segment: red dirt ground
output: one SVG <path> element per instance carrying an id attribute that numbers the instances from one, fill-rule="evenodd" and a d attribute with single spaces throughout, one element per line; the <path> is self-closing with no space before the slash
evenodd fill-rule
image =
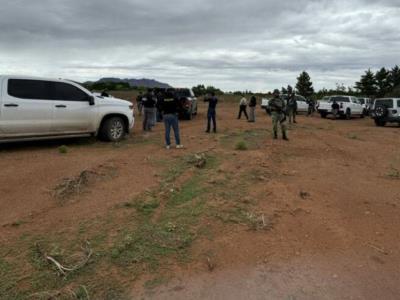
<path id="1" fill-rule="evenodd" d="M 214 239 L 196 241 L 191 250 L 194 261 L 185 267 L 175 266 L 171 280 L 150 292 L 143 289 L 140 282 L 132 283 L 132 299 L 295 299 L 399 299 L 400 295 L 400 216 L 400 151 L 399 127 L 377 128 L 371 119 L 335 120 L 298 116 L 299 123 L 291 128 L 289 134 L 290 142 L 267 138 L 259 141 L 258 148 L 240 152 L 224 148 L 215 149 L 219 155 L 236 155 L 233 164 L 220 166 L 226 172 L 233 172 L 237 169 L 257 169 L 266 176 L 249 191 L 249 198 L 258 199 L 258 210 L 274 217 L 274 226 L 271 230 L 254 232 L 242 227 L 227 228 L 223 226 L 212 228 Z M 181 123 L 182 138 L 185 150 L 163 150 L 162 126 L 158 126 L 155 131 L 144 137 L 137 126 L 132 136 L 118 147 L 102 143 L 67 141 L 5 145 L 0 145 L 0 206 L 0 240 L 2 244 L 11 244 L 14 238 L 30 232 L 49 232 L 74 227 L 80 219 L 104 216 L 109 209 L 157 185 L 159 168 L 154 162 L 173 156 L 177 157 L 205 150 L 218 145 L 219 137 L 232 131 L 270 128 L 270 120 L 263 111 L 258 110 L 257 123 L 253 124 L 235 119 L 237 106 L 225 103 L 218 108 L 218 135 L 204 134 L 204 105 L 195 120 Z M 63 179 L 79 175 L 85 169 L 102 174 L 78 197 L 61 205 L 55 201 L 51 192 Z M 211 253 L 215 268 L 211 273 L 207 266 L 205 253 Z M 58 147 L 63 144 L 70 146 L 67 155 L 59 154 Z"/>

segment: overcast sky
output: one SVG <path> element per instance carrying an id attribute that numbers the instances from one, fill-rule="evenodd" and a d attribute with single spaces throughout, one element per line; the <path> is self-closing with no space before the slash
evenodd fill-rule
<path id="1" fill-rule="evenodd" d="M 333 88 L 337 82 L 352 86 L 364 71 L 369 68 L 392 67 L 400 62 L 400 0 L 319 0 L 275 1 L 265 0 L 52 0 L 0 0 L 0 74 L 19 74 L 69 78 L 80 81 L 95 80 L 103 77 L 152 78 L 177 86 L 191 86 L 202 83 L 219 87 L 225 90 L 242 90 L 265 91 L 296 83 L 296 78 L 301 71 L 305 70 L 309 72 L 316 88 Z"/>

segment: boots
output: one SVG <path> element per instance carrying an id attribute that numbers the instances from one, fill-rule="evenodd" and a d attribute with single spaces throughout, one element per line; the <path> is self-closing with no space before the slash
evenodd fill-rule
<path id="1" fill-rule="evenodd" d="M 282 135 L 283 140 L 288 141 L 290 140 L 288 139 L 286 134 L 284 131 Z"/>

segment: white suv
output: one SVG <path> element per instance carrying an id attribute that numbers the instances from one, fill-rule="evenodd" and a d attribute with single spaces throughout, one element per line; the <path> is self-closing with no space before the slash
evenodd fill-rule
<path id="1" fill-rule="evenodd" d="M 371 110 L 371 116 L 374 120 L 377 126 L 384 126 L 388 123 L 398 123 L 400 127 L 400 98 L 381 98 L 375 100 Z"/>
<path id="2" fill-rule="evenodd" d="M 78 84 L 72 81 L 18 76 L 0 76 L 0 142 L 8 141 L 31 140 L 94 135 L 106 140 L 115 142 L 123 139 L 125 135 L 129 133 L 134 124 L 134 112 L 132 103 L 119 99 L 96 96 Z"/>

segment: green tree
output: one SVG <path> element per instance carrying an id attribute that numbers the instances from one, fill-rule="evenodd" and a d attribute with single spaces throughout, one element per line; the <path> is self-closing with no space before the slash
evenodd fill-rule
<path id="1" fill-rule="evenodd" d="M 362 94 L 368 97 L 372 97 L 376 96 L 377 92 L 377 82 L 374 74 L 369 68 L 365 73 L 365 74 L 361 76 L 360 82 L 356 82 L 355 88 Z"/>
<path id="2" fill-rule="evenodd" d="M 304 96 L 304 97 L 308 98 L 312 96 L 314 92 L 313 84 L 309 75 L 306 71 L 303 71 L 299 76 L 297 79 L 296 89 L 300 95 Z"/>
<path id="3" fill-rule="evenodd" d="M 192 89 L 195 95 L 198 96 L 202 96 L 206 94 L 206 89 L 204 85 L 198 85 L 192 88 Z"/>
<path id="4" fill-rule="evenodd" d="M 387 93 L 391 91 L 392 87 L 390 80 L 390 72 L 383 67 L 377 72 L 375 76 L 377 89 L 377 96 L 380 97 L 384 97 Z"/>
<path id="5" fill-rule="evenodd" d="M 391 87 L 391 90 L 395 89 L 396 87 L 400 87 L 400 68 L 397 64 L 390 72 L 389 79 Z"/>

